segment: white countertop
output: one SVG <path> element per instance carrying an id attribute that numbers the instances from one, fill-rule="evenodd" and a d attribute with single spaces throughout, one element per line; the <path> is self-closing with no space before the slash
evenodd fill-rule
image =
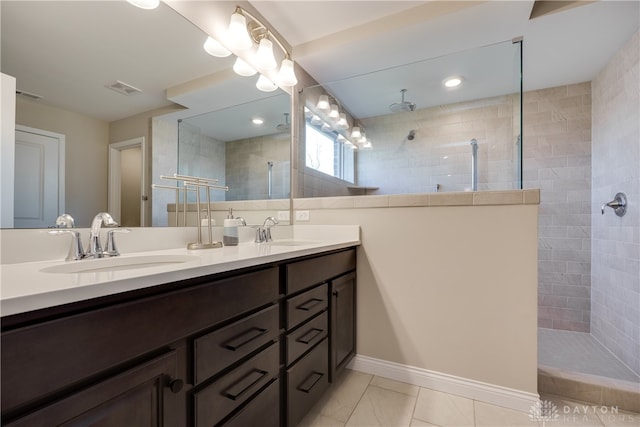
<path id="1" fill-rule="evenodd" d="M 145 256 L 150 257 L 156 256 L 160 259 L 187 255 L 191 256 L 187 262 L 152 265 L 135 268 L 120 269 L 74 273 L 52 273 L 41 270 L 69 263 L 95 263 L 95 260 L 68 261 L 60 260 L 53 260 L 7 264 L 1 266 L 1 277 L 0 314 L 6 316 L 89 299 L 207 275 L 231 271 L 243 268 L 261 265 L 353 246 L 360 244 L 358 226 L 345 232 L 323 232 L 320 228 L 311 233 L 294 233 L 293 239 L 287 241 L 297 242 L 293 245 L 267 244 L 243 243 L 237 246 L 200 250 L 188 250 L 184 247 L 180 248 L 138 252 L 121 254 L 120 258 Z"/>

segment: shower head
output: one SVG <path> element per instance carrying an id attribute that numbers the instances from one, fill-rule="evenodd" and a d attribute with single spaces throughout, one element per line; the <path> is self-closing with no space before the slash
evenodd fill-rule
<path id="1" fill-rule="evenodd" d="M 414 140 L 416 132 L 414 131 L 416 130 L 410 130 L 409 135 L 408 133 L 407 139 L 411 141 Z"/>
<path id="2" fill-rule="evenodd" d="M 414 111 L 416 107 L 416 103 L 405 101 L 405 94 L 408 89 L 401 89 L 401 102 L 397 103 L 393 103 L 389 105 L 389 109 L 393 112 L 407 112 Z"/>
<path id="3" fill-rule="evenodd" d="M 281 123 L 276 126 L 276 130 L 280 131 L 281 132 L 289 132 L 291 127 L 290 125 L 289 118 L 289 113 L 284 113 L 285 119 L 285 123 Z"/>

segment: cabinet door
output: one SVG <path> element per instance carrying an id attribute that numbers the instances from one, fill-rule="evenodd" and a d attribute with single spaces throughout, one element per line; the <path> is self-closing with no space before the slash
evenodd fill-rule
<path id="1" fill-rule="evenodd" d="M 182 383 L 176 379 L 177 367 L 177 352 L 170 352 L 78 392 L 6 425 L 12 427 L 55 426 L 90 426 L 111 427 L 134 426 L 167 426 L 176 424 L 176 408 Z"/>
<path id="2" fill-rule="evenodd" d="M 356 300 L 355 287 L 355 274 L 352 273 L 336 279 L 331 283 L 331 351 L 331 381 L 333 381 L 337 372 L 341 371 L 355 354 L 355 333 L 356 329 L 355 316 L 355 304 Z"/>

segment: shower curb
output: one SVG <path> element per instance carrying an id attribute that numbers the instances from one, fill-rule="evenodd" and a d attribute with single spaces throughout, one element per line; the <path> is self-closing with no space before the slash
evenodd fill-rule
<path id="1" fill-rule="evenodd" d="M 599 405 L 617 407 L 621 410 L 640 412 L 640 383 L 614 379 L 593 375 L 566 371 L 551 367 L 539 365 L 538 370 L 538 393 L 543 394 L 548 394 Z"/>

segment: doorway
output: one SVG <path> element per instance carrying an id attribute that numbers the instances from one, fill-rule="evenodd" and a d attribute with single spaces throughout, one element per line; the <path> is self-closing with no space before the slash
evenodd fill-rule
<path id="1" fill-rule="evenodd" d="M 111 144 L 109 144 L 109 187 L 108 210 L 121 227 L 138 227 L 145 226 L 146 204 L 147 198 L 145 190 L 146 150 L 145 137 L 140 137 Z"/>

